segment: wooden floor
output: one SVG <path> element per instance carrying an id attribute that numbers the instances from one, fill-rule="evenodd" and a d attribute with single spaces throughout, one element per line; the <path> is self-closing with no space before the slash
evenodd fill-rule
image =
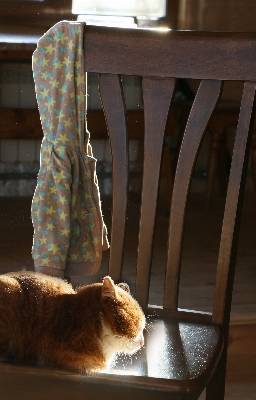
<path id="1" fill-rule="evenodd" d="M 256 295 L 256 247 L 255 243 L 256 235 L 256 195 L 250 191 L 246 195 L 238 257 L 238 263 L 234 289 L 228 358 L 226 400 L 256 400 Z M 206 311 L 210 310 L 213 291 L 213 276 L 217 255 L 217 238 L 221 230 L 218 217 L 213 216 L 213 211 L 217 209 L 217 215 L 221 216 L 222 208 L 222 200 L 218 197 L 213 199 L 211 210 L 205 211 L 205 217 L 199 219 L 198 214 L 204 206 L 204 196 L 200 193 L 195 193 L 191 196 L 185 238 L 185 253 L 183 259 L 182 288 L 180 298 L 180 307 L 184 308 L 188 307 L 199 308 L 198 288 L 203 287 L 199 294 L 204 297 Z M 30 210 L 31 198 L 0 198 L 0 274 L 8 271 L 33 269 L 33 263 L 31 257 L 31 251 L 33 231 L 30 216 Z M 156 253 L 153 262 L 153 277 L 151 285 L 150 298 L 151 303 L 161 304 L 163 283 L 160 274 L 163 270 L 165 260 L 164 251 L 166 247 L 165 235 L 168 228 L 168 216 L 164 206 L 157 221 L 157 230 L 155 247 Z M 136 247 L 137 235 L 136 231 L 139 212 L 139 203 L 136 197 L 130 200 L 127 228 L 128 233 L 126 243 L 124 270 L 124 277 L 133 289 L 134 283 L 132 276 L 136 266 Z M 101 279 L 107 272 L 108 251 L 103 256 L 102 268 L 96 276 L 82 280 L 72 279 L 74 285 Z M 102 198 L 106 223 L 110 225 L 110 216 L 109 211 L 111 202 L 109 198 Z M 201 233 L 206 223 L 211 239 Z M 190 227 L 191 223 L 196 223 L 195 231 Z"/>

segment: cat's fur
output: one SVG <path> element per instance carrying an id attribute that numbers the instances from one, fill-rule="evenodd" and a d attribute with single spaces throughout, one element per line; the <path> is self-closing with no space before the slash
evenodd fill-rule
<path id="1" fill-rule="evenodd" d="M 110 277 L 105 277 L 103 282 L 80 287 L 75 291 L 71 285 L 60 279 L 51 277 L 38 273 L 26 273 L 19 272 L 0 275 L 0 357 L 11 357 L 17 360 L 27 362 L 42 362 L 47 365 L 60 367 L 81 372 L 99 371 L 105 369 L 114 357 L 117 352 L 133 353 L 143 345 L 143 330 L 145 326 L 145 317 L 140 307 L 130 294 L 128 286 L 124 284 L 115 285 Z"/>

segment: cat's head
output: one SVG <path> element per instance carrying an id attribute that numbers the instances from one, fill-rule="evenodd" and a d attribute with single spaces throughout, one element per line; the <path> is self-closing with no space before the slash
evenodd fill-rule
<path id="1" fill-rule="evenodd" d="M 122 283 L 115 285 L 111 277 L 105 277 L 102 286 L 102 293 L 101 300 L 103 312 L 103 318 L 104 334 L 114 336 L 116 348 L 117 352 L 133 353 L 144 345 L 144 340 L 143 331 L 145 327 L 145 316 L 141 308 L 135 299 L 131 296 L 128 284 Z"/>

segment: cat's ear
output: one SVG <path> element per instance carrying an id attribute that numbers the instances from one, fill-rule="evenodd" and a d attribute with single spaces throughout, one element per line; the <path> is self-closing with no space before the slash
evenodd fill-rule
<path id="1" fill-rule="evenodd" d="M 130 294 L 130 289 L 128 285 L 129 284 L 127 284 L 123 282 L 122 282 L 117 285 L 117 286 L 121 288 L 125 291 Z"/>
<path id="2" fill-rule="evenodd" d="M 115 286 L 113 280 L 108 276 L 103 279 L 102 294 L 103 298 L 110 298 L 108 297 L 114 298 L 115 296 Z"/>

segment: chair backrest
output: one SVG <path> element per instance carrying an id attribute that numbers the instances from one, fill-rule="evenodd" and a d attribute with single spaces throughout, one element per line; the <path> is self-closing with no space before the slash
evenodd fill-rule
<path id="1" fill-rule="evenodd" d="M 201 79 L 200 85 L 191 109 L 182 142 L 175 177 L 171 205 L 163 308 L 172 315 L 177 316 L 181 260 L 185 218 L 188 195 L 195 163 L 209 120 L 217 105 L 221 94 L 223 81 L 244 81 L 244 87 L 230 173 L 217 265 L 216 283 L 212 316 L 205 318 L 220 326 L 227 324 L 229 320 L 243 193 L 245 184 L 250 142 L 250 134 L 253 116 L 256 74 L 256 34 L 215 33 L 193 32 L 159 32 L 148 30 L 111 28 L 87 26 L 85 30 L 84 42 L 85 54 L 85 71 L 99 73 L 99 89 L 109 133 L 113 164 L 113 200 L 111 245 L 109 265 L 109 273 L 114 280 L 122 279 L 122 272 L 126 219 L 129 165 L 125 107 L 120 75 L 138 75 L 142 77 L 145 126 L 144 139 L 144 159 L 142 193 L 135 297 L 144 308 L 148 308 L 148 302 L 159 179 L 165 129 L 168 114 L 177 78 Z"/>

